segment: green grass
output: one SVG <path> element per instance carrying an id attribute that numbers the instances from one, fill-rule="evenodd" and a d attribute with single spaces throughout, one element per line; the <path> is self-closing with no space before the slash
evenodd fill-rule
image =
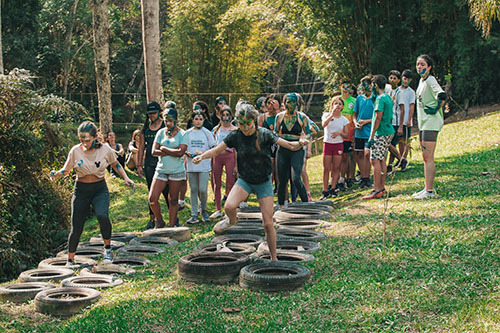
<path id="1" fill-rule="evenodd" d="M 500 331 L 500 295 L 498 287 L 500 280 L 500 243 L 498 235 L 500 230 L 500 112 L 482 118 L 446 125 L 440 135 L 436 155 L 437 166 L 436 187 L 438 198 L 426 201 L 411 201 L 411 194 L 423 188 L 423 164 L 417 142 L 414 142 L 410 168 L 406 173 L 398 173 L 393 177 L 387 212 L 387 242 L 382 241 L 384 209 L 384 201 L 361 201 L 360 197 L 368 191 L 356 189 L 336 199 L 333 227 L 326 231 L 329 237 L 315 254 L 316 260 L 308 265 L 314 274 L 303 290 L 289 293 L 268 294 L 244 290 L 236 285 L 217 286 L 197 285 L 179 280 L 175 272 L 177 260 L 190 252 L 197 244 L 209 241 L 213 236 L 210 231 L 212 224 L 194 226 L 192 239 L 166 251 L 161 257 L 153 258 L 154 264 L 131 277 L 121 286 L 103 292 L 101 301 L 66 321 L 35 313 L 33 302 L 22 306 L 0 305 L 0 331 L 93 331 L 104 332 L 127 331 L 201 331 L 205 332 L 244 331 Z M 140 231 L 147 221 L 146 186 L 142 182 L 134 193 L 124 187 L 122 180 L 107 180 L 112 194 L 111 217 L 115 231 Z M 321 155 L 309 160 L 308 167 L 314 197 L 319 198 L 321 187 Z M 99 233 L 97 223 L 93 220 L 87 223 L 83 240 Z M 226 314 L 221 310 L 226 307 L 241 307 L 241 313 Z M 190 216 L 187 209 L 181 213 L 181 222 Z M 214 210 L 214 203 L 210 200 L 209 209 Z"/>

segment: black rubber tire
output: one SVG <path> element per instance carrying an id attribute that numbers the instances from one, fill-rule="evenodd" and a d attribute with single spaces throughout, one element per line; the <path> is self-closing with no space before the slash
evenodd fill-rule
<path id="1" fill-rule="evenodd" d="M 120 242 L 126 243 L 130 242 L 133 238 L 138 237 L 136 233 L 132 232 L 112 232 L 111 239 Z M 100 234 L 99 236 L 95 236 L 90 239 L 90 242 L 93 242 L 102 241 L 102 237 Z"/>
<path id="2" fill-rule="evenodd" d="M 87 247 L 85 248 L 77 248 L 76 253 L 76 255 L 93 259 L 102 259 L 105 252 L 104 248 L 94 247 Z M 68 253 L 67 249 L 59 252 L 56 256 L 60 257 L 61 256 L 67 257 Z"/>
<path id="3" fill-rule="evenodd" d="M 97 264 L 97 262 L 90 258 L 79 256 L 74 256 L 74 265 L 70 266 L 66 266 L 67 258 L 63 256 L 58 257 L 50 258 L 42 260 L 37 267 L 40 269 L 63 268 L 75 270 L 81 269 L 82 267 L 93 266 Z"/>
<path id="4" fill-rule="evenodd" d="M 21 282 L 33 282 L 60 281 L 66 278 L 70 277 L 74 275 L 74 271 L 70 269 L 62 268 L 52 268 L 48 269 L 34 269 L 25 271 L 21 273 L 17 279 Z"/>
<path id="5" fill-rule="evenodd" d="M 240 287 L 256 291 L 273 292 L 286 291 L 292 291 L 302 287 L 309 278 L 311 274 L 310 270 L 307 268 L 299 265 L 276 261 L 272 261 L 267 263 L 259 263 L 250 265 L 243 268 L 240 272 Z"/>
<path id="6" fill-rule="evenodd" d="M 243 220 L 238 220 L 237 226 L 238 225 L 244 225 L 259 226 L 263 226 L 263 222 L 262 219 L 245 219 Z"/>
<path id="7" fill-rule="evenodd" d="M 331 226 L 332 225 L 328 222 L 321 220 L 290 220 L 286 221 L 282 221 L 276 222 L 278 227 L 279 228 L 283 227 L 288 228 L 295 228 L 307 230 L 314 230 L 322 228 L 327 228 Z"/>
<path id="8" fill-rule="evenodd" d="M 79 312 L 84 308 L 90 305 L 98 300 L 100 296 L 100 292 L 94 289 L 88 288 L 55 288 L 39 292 L 35 298 L 35 306 L 38 312 L 56 316 L 62 316 L 64 317 L 73 315 Z M 78 298 L 68 298 L 68 296 L 78 296 Z"/>
<path id="9" fill-rule="evenodd" d="M 145 237 L 138 237 L 133 239 L 130 243 L 130 245 L 147 245 L 152 246 L 156 245 L 167 246 L 171 246 L 178 245 L 178 241 L 175 240 L 167 237 L 151 236 L 147 236 Z"/>
<path id="10" fill-rule="evenodd" d="M 277 228 L 277 239 L 284 239 L 303 240 L 313 242 L 318 242 L 322 241 L 326 239 L 326 235 L 324 233 L 311 230 L 305 230 L 294 228 Z"/>
<path id="11" fill-rule="evenodd" d="M 151 261 L 145 258 L 140 257 L 124 256 L 118 256 L 114 258 L 112 262 L 113 264 L 129 266 L 136 267 L 145 266 L 151 263 Z"/>
<path id="12" fill-rule="evenodd" d="M 247 213 L 261 212 L 261 210 L 260 206 L 247 206 L 249 207 L 242 208 L 238 208 L 238 212 Z"/>
<path id="13" fill-rule="evenodd" d="M 249 245 L 226 242 L 226 247 L 233 251 L 235 253 L 239 253 L 248 255 L 255 252 L 256 251 L 255 247 Z M 194 252 L 207 252 L 211 253 L 218 252 L 217 250 L 217 246 L 223 243 L 211 243 L 207 244 L 201 244 L 195 248 Z"/>
<path id="14" fill-rule="evenodd" d="M 297 240 L 278 239 L 276 242 L 277 244 L 277 250 L 285 251 L 289 251 L 303 253 L 312 253 L 320 249 L 321 247 L 320 243 L 316 242 Z M 267 246 L 267 242 L 263 242 L 261 245 Z M 259 249 L 256 250 L 259 251 Z"/>
<path id="15" fill-rule="evenodd" d="M 28 301 L 34 298 L 41 291 L 49 289 L 56 288 L 54 284 L 43 282 L 28 282 L 26 283 L 13 283 L 0 286 L 0 301 L 5 302 L 9 301 L 13 303 L 20 304 Z"/>
<path id="16" fill-rule="evenodd" d="M 215 253 L 202 252 L 198 252 L 181 257 L 178 263 L 178 274 L 182 279 L 190 282 L 216 284 L 224 284 L 232 282 L 238 278 L 241 268 L 249 264 L 250 260 L 248 256 L 243 254 L 235 253 L 213 252 Z"/>
<path id="17" fill-rule="evenodd" d="M 314 261 L 314 256 L 310 254 L 296 252 L 290 251 L 286 251 L 278 250 L 277 252 L 278 262 L 285 262 L 299 264 L 303 264 Z M 255 263 L 266 262 L 270 262 L 271 260 L 270 253 L 266 251 L 266 252 L 253 253 L 250 257 Z"/>
<path id="18" fill-rule="evenodd" d="M 143 234 L 143 236 L 150 236 L 167 237 L 175 240 L 179 242 L 183 242 L 189 240 L 191 237 L 191 232 L 189 228 L 185 227 L 175 227 L 173 228 L 163 228 L 146 230 Z"/>
<path id="19" fill-rule="evenodd" d="M 230 227 L 223 233 L 224 235 L 229 234 L 253 234 L 261 236 L 264 236 L 265 234 L 264 228 L 262 226 L 246 225 L 240 225 L 236 224 L 236 225 Z"/>
<path id="20" fill-rule="evenodd" d="M 223 235 L 215 237 L 212 239 L 211 243 L 219 243 L 226 242 L 238 244 L 244 244 L 252 246 L 256 248 L 258 247 L 258 245 L 264 241 L 264 237 L 258 235 L 250 234 L 226 234 L 228 235 Z"/>
<path id="21" fill-rule="evenodd" d="M 90 247 L 103 248 L 104 248 L 104 243 L 103 241 L 100 237 L 99 240 L 90 241 L 82 242 L 78 243 L 78 248 Z M 116 250 L 124 246 L 125 244 L 124 242 L 114 241 L 116 240 L 111 240 L 111 248 L 112 250 Z"/>
<path id="22" fill-rule="evenodd" d="M 123 280 L 110 275 L 94 274 L 88 274 L 90 275 L 77 276 L 65 279 L 61 283 L 61 287 L 78 288 L 85 288 L 104 289 L 114 287 L 123 283 Z"/>
<path id="23" fill-rule="evenodd" d="M 239 212 L 237 213 L 237 217 L 239 221 L 244 220 L 262 220 L 262 214 L 259 210 L 259 212 Z"/>
<path id="24" fill-rule="evenodd" d="M 118 250 L 117 254 L 123 256 L 140 256 L 157 255 L 164 252 L 165 250 L 164 248 L 142 245 L 128 245 Z"/>
<path id="25" fill-rule="evenodd" d="M 273 217 L 275 221 L 285 221 L 297 219 L 301 220 L 308 219 L 331 220 L 332 216 L 331 213 L 323 211 L 303 209 L 299 208 L 287 208 L 284 210 L 280 210 L 274 213 Z"/>
<path id="26" fill-rule="evenodd" d="M 135 270 L 132 268 L 125 267 L 121 265 L 113 264 L 99 264 L 101 265 L 94 266 L 91 270 L 87 268 L 82 269 L 80 273 L 81 277 L 83 275 L 95 274 L 112 275 L 127 275 L 135 273 Z"/>
<path id="27" fill-rule="evenodd" d="M 334 210 L 333 205 L 326 203 L 328 202 L 321 201 L 318 201 L 314 202 L 293 202 L 288 204 L 288 208 L 300 208 L 313 209 L 317 209 L 329 212 L 331 212 Z"/>

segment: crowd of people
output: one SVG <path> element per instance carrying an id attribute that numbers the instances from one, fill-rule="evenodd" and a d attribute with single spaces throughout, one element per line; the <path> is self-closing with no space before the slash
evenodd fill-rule
<path id="1" fill-rule="evenodd" d="M 109 198 L 103 172 L 107 167 L 113 174 L 121 176 L 128 185 L 135 186 L 124 170 L 124 164 L 140 177 L 145 176 L 149 192 L 148 204 L 150 217 L 145 229 L 179 226 L 178 211 L 185 208 L 185 195 L 189 183 L 190 191 L 191 217 L 185 222 L 191 224 L 221 219 L 214 227 L 214 233 L 221 233 L 237 222 L 236 209 L 246 203 L 250 194 L 255 193 L 260 206 L 267 240 L 272 258 L 276 259 L 276 237 L 272 220 L 275 193 L 277 196 L 277 207 L 282 208 L 299 197 L 304 202 L 312 200 L 306 166 L 311 154 L 312 138 L 320 129 L 304 112 L 304 102 L 299 93 L 288 93 L 282 97 L 277 94 L 259 98 L 254 105 L 241 99 L 235 106 L 235 115 L 223 96 L 216 99 L 212 115 L 205 101 L 195 101 L 185 130 L 179 127 L 176 103 L 169 100 L 163 107 L 156 101 L 149 102 L 146 109 L 146 121 L 141 129 L 133 132 L 127 158 L 122 145 L 115 142 L 115 134 L 111 132 L 106 135 L 106 144 L 99 136 L 96 126 L 90 122 L 83 122 L 78 129 L 80 143 L 72 148 L 63 169 L 51 172 L 51 177 L 62 177 L 75 170 L 77 177 L 72 202 L 72 228 L 68 243 L 69 253 L 68 260 L 72 262 L 90 204 L 95 208 L 107 254 L 110 249 L 111 224 L 108 217 Z M 361 79 L 358 88 L 347 78 L 340 81 L 341 93 L 330 100 L 327 111 L 322 116 L 323 138 L 323 172 L 321 200 L 335 197 L 355 184 L 370 191 L 362 199 L 377 199 L 386 195 L 385 183 L 387 174 L 399 168 L 402 172 L 408 168 L 409 139 L 412 132 L 414 111 L 416 106 L 420 142 L 424 162 L 425 188 L 412 196 L 417 200 L 435 196 L 433 180 L 435 173 L 434 154 L 438 134 L 443 125 L 442 107 L 447 97 L 433 75 L 433 61 L 427 54 L 417 57 L 416 70 L 420 78 L 416 92 L 409 86 L 414 76 L 410 69 L 402 71 L 391 70 L 387 78 L 383 75 L 367 75 Z M 209 217 L 207 205 L 209 183 L 214 194 L 216 209 Z M 168 207 L 168 224 L 164 221 L 159 202 L 162 193 Z M 225 169 L 225 190 L 221 183 Z M 373 184 L 370 178 L 373 168 Z"/>

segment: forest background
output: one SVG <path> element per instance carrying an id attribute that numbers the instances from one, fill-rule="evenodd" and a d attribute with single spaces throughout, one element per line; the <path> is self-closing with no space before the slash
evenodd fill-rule
<path id="1" fill-rule="evenodd" d="M 436 76 L 452 98 L 450 105 L 452 112 L 462 112 L 472 105 L 498 102 L 500 98 L 497 85 L 500 80 L 500 34 L 498 1 L 441 0 L 389 1 L 342 0 L 336 1 L 309 0 L 275 1 L 196 0 L 174 1 L 160 0 L 159 5 L 162 98 L 177 100 L 182 116 L 194 100 L 203 99 L 211 105 L 218 94 L 231 99 L 232 106 L 240 96 L 251 100 L 272 92 L 283 93 L 292 91 L 302 93 L 313 116 L 321 114 L 327 96 L 336 93 L 339 80 L 348 76 L 354 84 L 367 73 L 387 75 L 390 70 L 414 69 L 416 56 L 425 52 L 434 58 Z M 0 94 L 0 280 L 6 280 L 47 255 L 64 241 L 68 223 L 70 181 L 52 184 L 47 182 L 46 171 L 59 166 L 66 153 L 67 127 L 85 118 L 99 119 L 93 36 L 96 32 L 93 9 L 107 0 L 2 0 L 1 5 L 1 67 L 6 75 L 1 79 Z M 109 21 L 109 54 L 112 116 L 115 125 L 144 122 L 143 111 L 147 102 L 142 35 L 141 0 L 112 0 L 106 4 Z M 416 89 L 417 79 L 411 84 Z"/>

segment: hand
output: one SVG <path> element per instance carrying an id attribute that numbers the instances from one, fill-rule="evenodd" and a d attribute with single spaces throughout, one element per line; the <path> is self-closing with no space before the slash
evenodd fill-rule
<path id="1" fill-rule="evenodd" d="M 306 155 L 306 159 L 308 159 L 312 157 L 312 152 L 309 150 L 307 150 Z"/>
<path id="2" fill-rule="evenodd" d="M 134 190 L 135 192 L 135 184 L 130 178 L 126 177 L 124 180 L 124 181 L 126 185 L 131 187 L 133 191 Z"/>
<path id="3" fill-rule="evenodd" d="M 202 159 L 201 155 L 199 155 L 195 157 L 192 159 L 193 164 L 194 163 L 195 164 L 199 164 L 202 160 Z"/>
<path id="4" fill-rule="evenodd" d="M 405 125 L 406 125 L 407 128 L 411 127 L 411 122 L 412 121 L 408 120 Z"/>
<path id="5" fill-rule="evenodd" d="M 367 148 L 368 148 L 370 149 L 374 143 L 375 142 L 373 138 L 370 138 L 368 142 L 367 143 Z"/>
<path id="6" fill-rule="evenodd" d="M 49 178 L 52 182 L 55 178 L 55 176 L 57 171 L 55 170 L 51 170 L 49 173 Z"/>
<path id="7" fill-rule="evenodd" d="M 309 139 L 308 141 L 305 137 L 301 137 L 299 140 L 299 143 L 301 146 L 305 146 L 309 144 Z"/>
<path id="8" fill-rule="evenodd" d="M 144 169 L 140 166 L 137 166 L 137 174 L 139 178 L 142 178 L 143 170 Z"/>
<path id="9" fill-rule="evenodd" d="M 238 168 L 236 165 L 233 170 L 233 175 L 236 176 L 238 175 Z"/>
<path id="10" fill-rule="evenodd" d="M 398 136 L 402 136 L 403 132 L 403 128 L 401 124 L 398 128 L 397 133 Z"/>
<path id="11" fill-rule="evenodd" d="M 341 132 L 335 132 L 331 134 L 331 138 L 333 139 L 340 135 Z"/>

